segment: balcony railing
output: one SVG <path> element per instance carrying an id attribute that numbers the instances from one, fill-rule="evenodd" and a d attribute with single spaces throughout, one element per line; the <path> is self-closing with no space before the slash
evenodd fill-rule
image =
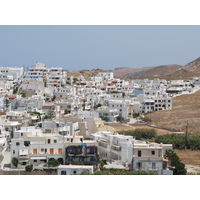
<path id="1" fill-rule="evenodd" d="M 30 157 L 28 155 L 25 155 L 17 157 L 21 160 L 26 160 Z"/>

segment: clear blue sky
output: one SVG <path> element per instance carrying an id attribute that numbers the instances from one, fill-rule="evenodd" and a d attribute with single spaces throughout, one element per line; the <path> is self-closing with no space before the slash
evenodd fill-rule
<path id="1" fill-rule="evenodd" d="M 109 25 L 105 26 L 69 26 L 65 25 L 61 26 L 4 26 L 0 25 L 0 66 L 32 66 L 36 61 L 46 63 L 47 67 L 64 67 L 70 71 L 84 69 L 94 69 L 99 68 L 109 70 L 118 67 L 128 67 L 137 68 L 149 66 L 156 66 L 168 64 L 177 64 L 184 65 L 200 56 L 200 26 L 157 26 L 140 26 L 132 25 L 128 26 L 124 25 L 112 26 Z"/>

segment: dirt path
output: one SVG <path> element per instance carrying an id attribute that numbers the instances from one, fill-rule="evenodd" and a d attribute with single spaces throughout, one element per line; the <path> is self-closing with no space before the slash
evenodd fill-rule
<path id="1" fill-rule="evenodd" d="M 170 129 L 174 129 L 181 132 L 186 130 L 187 120 L 188 122 L 188 132 L 194 134 L 200 134 L 200 122 L 199 124 L 200 116 L 200 91 L 195 92 L 197 93 L 191 94 L 187 94 L 183 95 L 173 98 L 173 109 L 171 110 L 161 111 L 157 111 L 147 115 L 147 117 L 151 117 L 152 123 L 158 126 L 165 127 Z"/>
<path id="2" fill-rule="evenodd" d="M 158 128 L 151 127 L 146 125 L 142 126 L 137 126 L 125 125 L 122 125 L 118 126 L 110 126 L 116 130 L 117 133 L 117 131 L 130 130 L 134 130 L 139 128 L 143 129 L 141 128 L 150 129 L 155 129 L 157 131 L 157 135 L 159 135 L 170 134 L 174 132 Z"/>

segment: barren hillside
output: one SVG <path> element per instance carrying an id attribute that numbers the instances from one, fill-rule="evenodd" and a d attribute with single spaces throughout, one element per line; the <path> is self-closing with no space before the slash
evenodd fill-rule
<path id="1" fill-rule="evenodd" d="M 191 78 L 196 76 L 200 76 L 200 58 L 197 58 L 197 59 L 187 64 L 178 70 L 170 74 L 171 77 L 182 78 Z"/>
<path id="2" fill-rule="evenodd" d="M 168 79 L 168 77 L 171 77 L 170 74 L 176 71 L 182 67 L 179 65 L 161 65 L 163 66 L 154 67 L 145 71 L 139 72 L 133 74 L 129 74 L 128 77 L 131 78 L 147 78 L 151 79 L 156 78 L 163 78 Z"/>
<path id="3" fill-rule="evenodd" d="M 125 69 L 119 68 L 118 70 L 114 70 L 117 71 L 114 73 L 119 73 L 121 78 L 138 79 L 148 78 L 151 79 L 157 78 L 161 78 L 169 80 L 176 79 L 191 79 L 191 78 L 196 76 L 200 76 L 200 58 L 198 58 L 190 62 L 184 66 L 176 65 L 162 65 L 157 67 L 153 67 L 147 68 L 149 67 L 144 68 L 140 68 L 143 70 L 133 69 L 133 71 L 129 70 L 132 68 L 123 68 Z M 122 71 L 123 69 L 123 73 Z"/>
<path id="4" fill-rule="evenodd" d="M 67 72 L 68 77 L 69 76 L 74 76 L 72 77 L 76 78 L 81 75 L 85 78 L 87 79 L 89 77 L 95 76 L 96 75 L 100 72 L 106 72 L 104 70 L 98 69 L 94 69 L 92 70 L 85 70 L 75 71 Z"/>
<path id="5" fill-rule="evenodd" d="M 130 76 L 128 75 L 133 75 L 137 73 L 140 73 L 145 72 L 150 69 L 152 69 L 152 67 L 135 68 L 124 67 L 118 67 L 120 68 L 115 68 L 115 70 L 113 70 L 114 76 L 116 78 L 127 78 Z"/>
<path id="6" fill-rule="evenodd" d="M 153 113 L 147 115 L 147 117 L 151 117 L 152 123 L 152 124 L 163 127 L 173 129 L 177 131 L 186 131 L 187 119 L 188 121 L 188 131 L 189 133 L 198 134 L 200 135 L 200 122 L 199 124 L 200 118 L 200 91 L 199 91 L 194 94 L 184 95 L 177 97 L 173 98 L 173 108 L 172 110 L 164 111 L 157 111 Z"/>

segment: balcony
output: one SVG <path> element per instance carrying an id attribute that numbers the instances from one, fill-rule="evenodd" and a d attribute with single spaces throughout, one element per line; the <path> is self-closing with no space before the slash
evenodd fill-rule
<path id="1" fill-rule="evenodd" d="M 154 167 L 156 168 L 149 168 L 148 171 L 156 172 L 160 170 L 158 167 Z"/>
<path id="2" fill-rule="evenodd" d="M 99 147 L 108 148 L 108 143 L 106 142 L 101 141 L 101 143 L 99 140 L 98 145 Z"/>
<path id="3" fill-rule="evenodd" d="M 28 160 L 29 156 L 30 155 L 19 155 L 18 159 L 19 157 L 19 160 Z"/>
<path id="4" fill-rule="evenodd" d="M 30 154 L 30 159 L 36 159 L 34 160 L 43 159 L 47 159 L 47 155 L 49 154 Z"/>
<path id="5" fill-rule="evenodd" d="M 115 151 L 120 152 L 121 150 L 121 146 L 117 145 L 111 145 L 111 149 Z"/>

